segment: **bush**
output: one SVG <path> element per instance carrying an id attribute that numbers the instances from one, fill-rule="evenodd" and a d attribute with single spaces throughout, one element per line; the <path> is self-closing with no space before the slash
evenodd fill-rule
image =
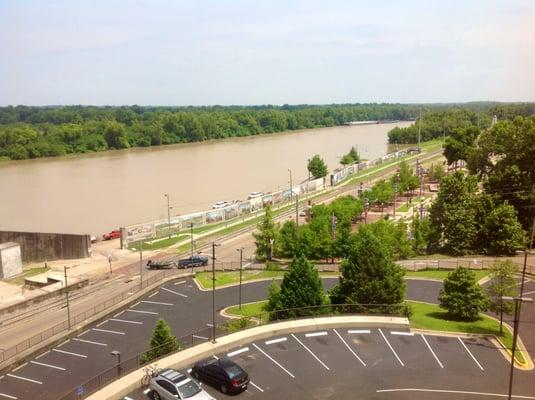
<path id="1" fill-rule="evenodd" d="M 170 327 L 165 320 L 160 318 L 157 322 L 152 334 L 149 344 L 150 349 L 141 356 L 140 361 L 143 364 L 151 361 L 160 357 L 179 350 L 179 344 L 177 338 L 172 333 Z"/>

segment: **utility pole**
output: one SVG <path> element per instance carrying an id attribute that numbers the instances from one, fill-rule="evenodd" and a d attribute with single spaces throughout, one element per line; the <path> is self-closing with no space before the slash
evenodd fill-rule
<path id="1" fill-rule="evenodd" d="M 290 202 L 292 201 L 293 197 L 293 188 L 292 177 L 292 173 L 291 169 L 288 169 L 289 173 L 290 181 Z"/>
<path id="2" fill-rule="evenodd" d="M 364 204 L 365 218 L 365 224 L 367 224 L 368 211 L 369 207 L 369 200 L 366 196 Z"/>
<path id="3" fill-rule="evenodd" d="M 422 115 L 420 110 L 419 122 L 418 133 L 418 151 L 420 154 L 421 150 L 420 146 L 421 136 L 421 123 Z"/>
<path id="4" fill-rule="evenodd" d="M 215 343 L 216 341 L 216 319 L 215 296 L 215 284 L 216 280 L 215 275 L 215 262 L 216 258 L 215 253 L 215 248 L 220 245 L 213 242 L 212 243 L 212 342 Z"/>
<path id="5" fill-rule="evenodd" d="M 191 257 L 193 257 L 194 249 L 193 232 L 193 222 L 190 222 L 190 229 L 191 245 Z"/>
<path id="6" fill-rule="evenodd" d="M 239 308 L 241 311 L 242 305 L 242 278 L 243 258 L 243 247 L 240 248 L 236 250 L 240 252 L 240 256 L 239 283 Z"/>
<path id="7" fill-rule="evenodd" d="M 164 194 L 164 195 L 167 199 L 167 205 L 168 223 L 168 234 L 169 240 L 171 237 L 171 231 L 170 214 L 170 210 L 171 208 L 169 202 L 170 202 L 169 195 L 170 194 Z"/>
<path id="8" fill-rule="evenodd" d="M 143 240 L 141 240 L 140 243 L 140 262 L 139 260 L 140 266 L 140 291 L 143 287 Z"/>
<path id="9" fill-rule="evenodd" d="M 299 195 L 296 194 L 296 216 L 295 214 L 296 218 L 296 225 L 299 226 L 299 221 L 298 216 L 299 212 L 298 209 L 299 199 Z"/>
<path id="10" fill-rule="evenodd" d="M 65 286 L 66 302 L 68 325 L 68 330 L 72 329 L 71 328 L 71 325 L 69 301 L 68 283 L 67 276 L 67 270 L 70 267 L 64 266 L 64 274 Z"/>

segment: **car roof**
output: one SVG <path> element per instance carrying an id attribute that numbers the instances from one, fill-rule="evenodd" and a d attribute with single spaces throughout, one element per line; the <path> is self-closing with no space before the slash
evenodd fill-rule
<path id="1" fill-rule="evenodd" d="M 187 379 L 189 379 L 183 374 L 174 369 L 169 368 L 167 369 L 162 370 L 159 376 L 163 377 L 170 381 L 176 385 Z"/>

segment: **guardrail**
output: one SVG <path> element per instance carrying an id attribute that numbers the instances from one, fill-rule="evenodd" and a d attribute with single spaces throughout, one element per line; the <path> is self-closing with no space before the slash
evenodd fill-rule
<path id="1" fill-rule="evenodd" d="M 342 304 L 340 305 L 326 305 L 295 308 L 266 312 L 251 317 L 230 321 L 217 326 L 215 332 L 215 339 L 226 335 L 253 327 L 289 319 L 294 320 L 319 316 L 347 315 L 408 316 L 408 306 L 404 304 Z M 156 350 L 152 349 L 120 362 L 111 368 L 104 370 L 62 396 L 59 400 L 71 400 L 84 398 L 109 384 L 123 375 L 133 371 L 148 363 L 152 363 L 158 359 L 143 362 L 144 356 L 150 351 Z M 194 346 L 214 339 L 213 327 L 208 327 L 178 338 L 179 352 Z M 159 358 L 168 356 L 172 352 L 162 353 Z M 164 344 L 158 348 L 163 348 L 167 345 Z"/>

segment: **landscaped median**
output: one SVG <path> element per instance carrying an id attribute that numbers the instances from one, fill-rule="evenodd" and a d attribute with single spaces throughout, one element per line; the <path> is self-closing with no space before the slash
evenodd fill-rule
<path id="1" fill-rule="evenodd" d="M 362 316 L 330 316 L 286 321 L 259 326 L 218 338 L 216 343 L 206 342 L 157 360 L 158 368 L 167 368 L 184 369 L 200 360 L 211 357 L 217 353 L 224 352 L 236 347 L 253 341 L 265 339 L 278 335 L 333 328 L 356 328 L 363 327 L 370 328 L 385 327 L 397 329 L 406 329 L 408 325 L 408 319 L 400 317 Z M 141 380 L 144 374 L 143 369 L 139 369 L 116 381 L 88 397 L 87 400 L 117 400 L 122 399 L 133 391 L 141 387 Z"/>

